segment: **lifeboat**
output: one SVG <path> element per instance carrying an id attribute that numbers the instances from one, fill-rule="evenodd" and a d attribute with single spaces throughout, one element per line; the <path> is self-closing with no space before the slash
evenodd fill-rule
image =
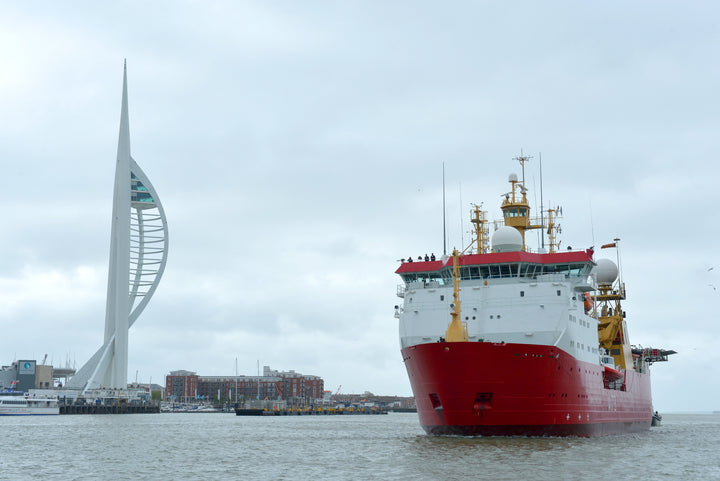
<path id="1" fill-rule="evenodd" d="M 624 378 L 624 373 L 606 365 L 604 368 L 604 372 L 603 376 L 605 381 L 615 381 Z"/>

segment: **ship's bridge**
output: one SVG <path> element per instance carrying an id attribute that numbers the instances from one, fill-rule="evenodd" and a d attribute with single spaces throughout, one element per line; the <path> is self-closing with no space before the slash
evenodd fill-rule
<path id="1" fill-rule="evenodd" d="M 592 259 L 593 251 L 589 249 L 585 251 L 574 251 L 546 254 L 532 253 L 519 251 L 484 254 L 468 254 L 460 257 L 460 276 L 461 280 L 484 279 L 519 278 L 534 279 L 546 275 L 557 275 L 565 277 L 579 277 L 588 275 L 595 264 Z M 447 285 L 452 285 L 452 258 L 442 260 L 428 261 L 405 262 L 396 271 L 407 285 L 418 283 L 428 286 L 437 287 Z"/>

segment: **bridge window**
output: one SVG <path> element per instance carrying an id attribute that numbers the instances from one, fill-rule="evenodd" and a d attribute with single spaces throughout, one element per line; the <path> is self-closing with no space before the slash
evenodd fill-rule
<path id="1" fill-rule="evenodd" d="M 591 263 L 561 264 L 537 264 L 521 262 L 517 263 L 461 266 L 460 271 L 460 279 L 465 280 L 473 280 L 493 278 L 513 278 L 520 277 L 528 279 L 535 279 L 539 276 L 547 274 L 557 274 L 569 277 L 580 277 L 589 273 L 591 267 Z M 439 287 L 452 285 L 453 281 L 452 274 L 452 269 L 449 265 L 438 271 L 428 272 L 417 272 L 400 274 L 406 284 L 421 283 L 425 286 Z"/>
<path id="2" fill-rule="evenodd" d="M 467 267 L 463 267 L 460 271 L 461 279 L 467 280 L 468 279 L 479 279 L 483 278 L 480 267 L 476 266 L 471 266 Z"/>
<path id="3" fill-rule="evenodd" d="M 504 209 L 503 213 L 505 218 L 508 218 L 523 217 L 527 216 L 527 208 L 506 208 L 508 209 Z"/>
<path id="4" fill-rule="evenodd" d="M 406 284 L 417 283 L 422 283 L 426 286 L 432 285 L 437 287 L 446 285 L 448 280 L 445 276 L 438 272 L 434 272 L 430 273 L 410 273 L 402 274 L 401 277 Z M 452 280 L 450 276 L 450 284 Z"/>
<path id="5" fill-rule="evenodd" d="M 543 266 L 545 271 L 544 273 L 552 273 L 563 274 L 569 277 L 578 277 L 585 274 L 589 271 L 589 265 L 585 263 L 580 263 L 578 264 L 554 264 Z"/>

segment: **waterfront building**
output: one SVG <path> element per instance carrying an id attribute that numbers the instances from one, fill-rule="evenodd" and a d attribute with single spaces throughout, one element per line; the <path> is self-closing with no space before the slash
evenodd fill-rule
<path id="1" fill-rule="evenodd" d="M 123 77 L 122 104 L 116 165 L 113 204 L 104 340 L 103 344 L 97 351 L 66 384 L 67 389 L 86 391 L 100 388 L 122 390 L 127 389 L 128 351 L 128 332 L 153 295 L 163 274 L 167 258 L 168 232 L 166 217 L 159 198 L 148 178 L 132 157 L 130 151 L 127 85 L 127 69 L 125 65 Z"/>
<path id="2" fill-rule="evenodd" d="M 54 368 L 53 366 L 45 364 L 45 359 L 39 365 L 36 360 L 25 359 L 14 361 L 8 366 L 4 366 L 0 367 L 0 391 L 4 390 L 27 391 L 34 389 L 53 389 L 56 384 L 60 383 L 75 371 L 69 368 Z"/>
<path id="3" fill-rule="evenodd" d="M 180 370 L 170 372 L 166 377 L 165 392 L 165 399 L 183 402 L 196 399 L 198 395 L 198 377 L 195 372 Z"/>
<path id="4" fill-rule="evenodd" d="M 153 383 L 138 383 L 137 382 L 128 384 L 128 391 L 134 391 L 143 392 L 145 396 L 149 399 L 160 401 L 164 398 L 164 387 L 160 385 Z"/>
<path id="5" fill-rule="evenodd" d="M 304 375 L 293 370 L 287 371 L 281 371 L 271 370 L 269 366 L 264 366 L 262 376 L 250 376 L 246 375 L 232 376 L 198 376 L 196 372 L 186 371 L 172 371 L 166 378 L 165 399 L 169 401 L 186 402 L 197 400 L 203 400 L 229 402 L 243 402 L 255 399 L 266 400 L 286 400 L 288 405 L 312 404 L 321 401 L 323 396 L 324 382 L 320 376 Z"/>

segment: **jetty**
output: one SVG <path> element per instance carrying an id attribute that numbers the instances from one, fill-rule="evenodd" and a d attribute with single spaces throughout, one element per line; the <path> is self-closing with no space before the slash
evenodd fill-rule
<path id="1" fill-rule="evenodd" d="M 146 404 L 142 405 L 122 404 L 109 405 L 103 404 L 74 404 L 60 405 L 60 414 L 141 414 L 160 413 L 160 406 L 157 404 Z"/>
<path id="2" fill-rule="evenodd" d="M 329 415 L 379 415 L 388 414 L 388 410 L 380 407 L 320 407 L 274 408 L 263 408 L 239 407 L 235 409 L 236 416 L 281 416 L 304 415 L 314 415 L 318 416 Z"/>
<path id="3" fill-rule="evenodd" d="M 159 400 L 148 399 L 148 393 L 140 389 L 129 389 L 125 390 L 95 390 L 82 393 L 71 391 L 57 391 L 56 393 L 63 394 L 58 396 L 59 414 L 149 414 L 160 413 L 161 404 Z"/>

